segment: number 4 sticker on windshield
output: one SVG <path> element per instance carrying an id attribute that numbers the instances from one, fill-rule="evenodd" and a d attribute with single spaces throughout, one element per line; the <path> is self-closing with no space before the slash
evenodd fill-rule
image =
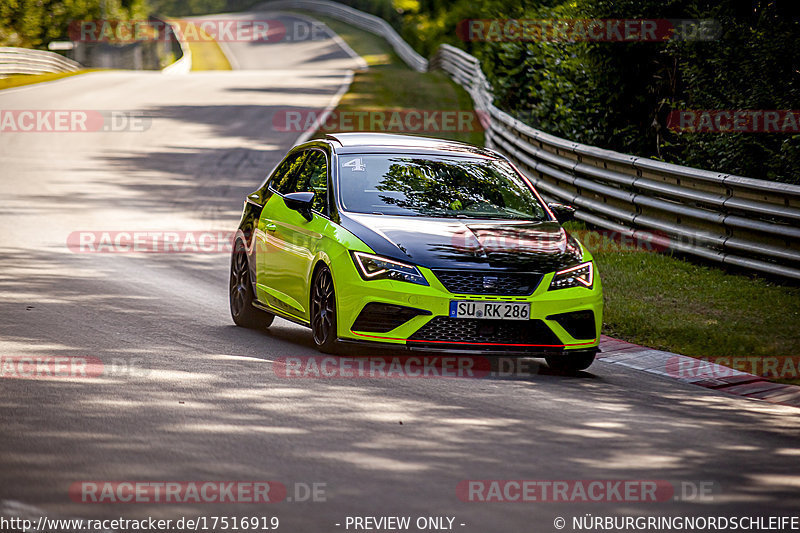
<path id="1" fill-rule="evenodd" d="M 363 162 L 362 158 L 354 158 L 342 164 L 343 167 L 349 168 L 353 171 L 357 171 L 360 172 L 365 171 L 365 166 Z"/>

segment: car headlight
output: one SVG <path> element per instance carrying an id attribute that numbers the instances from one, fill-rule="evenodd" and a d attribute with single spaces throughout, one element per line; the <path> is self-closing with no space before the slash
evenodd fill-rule
<path id="1" fill-rule="evenodd" d="M 582 287 L 591 288 L 593 284 L 593 262 L 587 262 L 556 272 L 550 285 L 549 290 L 561 289 L 575 287 Z"/>
<path id="2" fill-rule="evenodd" d="M 417 267 L 378 256 L 361 252 L 352 252 L 355 263 L 362 278 L 367 281 L 372 280 L 387 279 L 391 280 L 408 282 L 423 285 L 429 285 L 427 281 Z"/>

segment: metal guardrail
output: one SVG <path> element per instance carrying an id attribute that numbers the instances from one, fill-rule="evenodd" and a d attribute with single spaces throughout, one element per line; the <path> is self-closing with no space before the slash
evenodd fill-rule
<path id="1" fill-rule="evenodd" d="M 327 15 L 385 38 L 391 45 L 400 58 L 411 68 L 419 72 L 424 72 L 428 70 L 428 61 L 420 55 L 406 42 L 400 36 L 384 19 L 335 2 L 324 0 L 274 0 L 257 6 L 262 9 L 292 9 L 307 10 Z"/>
<path id="2" fill-rule="evenodd" d="M 477 58 L 452 46 L 442 44 L 428 67 L 445 71 L 471 95 L 476 111 L 481 114 L 486 137 L 486 145 L 506 155 L 527 175 L 545 198 L 578 206 L 577 218 L 628 237 L 642 237 L 658 245 L 711 260 L 765 273 L 800 279 L 800 186 L 761 180 L 681 166 L 611 151 L 566 140 L 532 128 L 494 106 L 492 90 Z M 423 71 L 428 63 L 411 49 L 385 21 L 341 4 L 325 0 L 278 0 L 261 5 L 270 8 L 309 10 L 329 15 L 386 38 L 402 58 L 415 70 Z"/>
<path id="3" fill-rule="evenodd" d="M 753 179 L 670 164 L 584 145 L 547 134 L 524 124 L 494 106 L 490 86 L 475 57 L 449 45 L 441 45 L 431 63 L 432 67 L 444 70 L 472 96 L 476 109 L 485 116 L 486 144 L 508 156 L 533 182 L 544 197 L 578 206 L 577 217 L 591 224 L 632 237 L 642 236 L 658 245 L 720 262 L 763 272 L 800 279 L 800 186 Z"/>
<path id="4" fill-rule="evenodd" d="M 52 52 L 32 49 L 9 47 L 0 47 L 0 77 L 11 74 L 35 74 L 65 72 L 71 72 L 86 68 L 81 63 Z M 175 47 L 177 57 L 173 63 L 161 69 L 163 73 L 176 74 L 188 73 L 191 69 L 192 63 L 191 52 L 187 42 L 176 37 L 179 46 Z M 108 56 L 110 63 L 106 68 L 126 68 L 141 69 L 141 52 L 139 56 L 139 63 L 125 63 L 122 59 L 133 57 L 129 52 L 126 57 L 121 57 L 122 51 L 112 56 Z M 152 17 L 152 19 L 171 26 L 173 35 L 178 36 L 183 34 L 176 30 L 175 23 Z M 78 55 L 81 61 L 92 64 L 91 59 Z M 154 53 L 153 60 L 158 68 L 159 55 Z M 163 40 L 165 46 L 172 47 L 172 42 L 168 40 Z M 123 50 L 119 47 L 111 50 Z"/>
<path id="5" fill-rule="evenodd" d="M 68 72 L 76 71 L 84 67 L 78 63 L 53 52 L 30 49 L 10 47 L 0 47 L 0 75 L 19 74 L 34 74 Z"/>
<path id="6" fill-rule="evenodd" d="M 192 68 L 192 57 L 191 50 L 183 34 L 174 22 L 170 21 L 161 21 L 172 26 L 172 31 L 178 42 L 181 53 L 181 56 L 171 64 L 164 67 L 161 71 L 166 74 L 186 74 L 190 72 Z"/>

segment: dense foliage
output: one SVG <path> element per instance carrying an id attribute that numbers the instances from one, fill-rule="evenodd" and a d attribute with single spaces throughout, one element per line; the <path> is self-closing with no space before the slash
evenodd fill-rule
<path id="1" fill-rule="evenodd" d="M 673 110 L 779 110 L 800 109 L 800 2 L 793 0 L 516 0 L 341 0 L 347 4 L 385 18 L 423 55 L 430 56 L 443 41 L 460 47 L 478 56 L 496 92 L 496 104 L 536 128 L 576 141 L 671 162 L 758 178 L 800 183 L 800 136 L 796 133 L 709 133 L 669 131 L 666 119 Z M 504 42 L 463 41 L 457 31 L 461 22 L 470 19 L 714 19 L 722 31 L 716 40 L 673 40 L 662 42 L 556 42 L 552 41 Z M 149 12 L 177 16 L 244 9 L 260 2 L 253 0 L 1 0 L 0 5 L 0 45 L 43 47 L 51 40 L 65 38 L 68 20 L 101 18 L 101 5 L 109 18 L 141 18 Z"/>
<path id="2" fill-rule="evenodd" d="M 424 55 L 431 55 L 442 41 L 458 46 L 478 56 L 495 89 L 497 105 L 538 129 L 576 141 L 671 162 L 758 178 L 800 183 L 800 136 L 796 133 L 706 133 L 670 131 L 666 121 L 672 110 L 796 110 L 800 108 L 800 2 L 789 0 L 547 0 L 510 2 L 502 0 L 395 0 L 393 5 L 402 18 L 397 26 L 405 39 Z M 489 42 L 461 40 L 457 31 L 460 21 L 471 19 L 714 19 L 722 32 L 713 40 L 672 40 L 664 42 Z"/>
<path id="3" fill-rule="evenodd" d="M 12 46 L 32 48 L 46 48 L 47 44 L 54 40 L 62 40 L 67 38 L 69 21 L 109 19 L 116 20 L 142 19 L 147 17 L 149 10 L 147 0 L 0 0 L 0 46 Z"/>

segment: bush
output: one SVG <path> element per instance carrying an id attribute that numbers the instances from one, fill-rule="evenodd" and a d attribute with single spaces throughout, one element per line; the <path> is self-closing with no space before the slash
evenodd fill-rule
<path id="1" fill-rule="evenodd" d="M 48 43 L 54 40 L 67 40 L 69 22 L 75 20 L 95 20 L 103 18 L 119 20 L 144 19 L 148 14 L 147 0 L 1 0 L 0 5 L 0 46 L 9 46 L 46 49 Z"/>
<path id="2" fill-rule="evenodd" d="M 800 55 L 800 24 L 790 1 L 690 0 L 580 0 L 507 3 L 493 0 L 421 0 L 417 9 L 403 13 L 402 34 L 419 51 L 430 55 L 442 41 L 459 46 L 479 57 L 496 92 L 496 104 L 534 127 L 579 142 L 666 161 L 757 178 L 800 183 L 800 135 L 771 133 L 677 133 L 666 129 L 669 111 L 687 109 L 796 109 L 800 98 L 800 79 L 797 59 Z M 455 35 L 459 21 L 471 18 L 520 18 L 573 19 L 580 18 L 717 19 L 723 31 L 717 41 L 620 42 L 462 42 Z"/>

